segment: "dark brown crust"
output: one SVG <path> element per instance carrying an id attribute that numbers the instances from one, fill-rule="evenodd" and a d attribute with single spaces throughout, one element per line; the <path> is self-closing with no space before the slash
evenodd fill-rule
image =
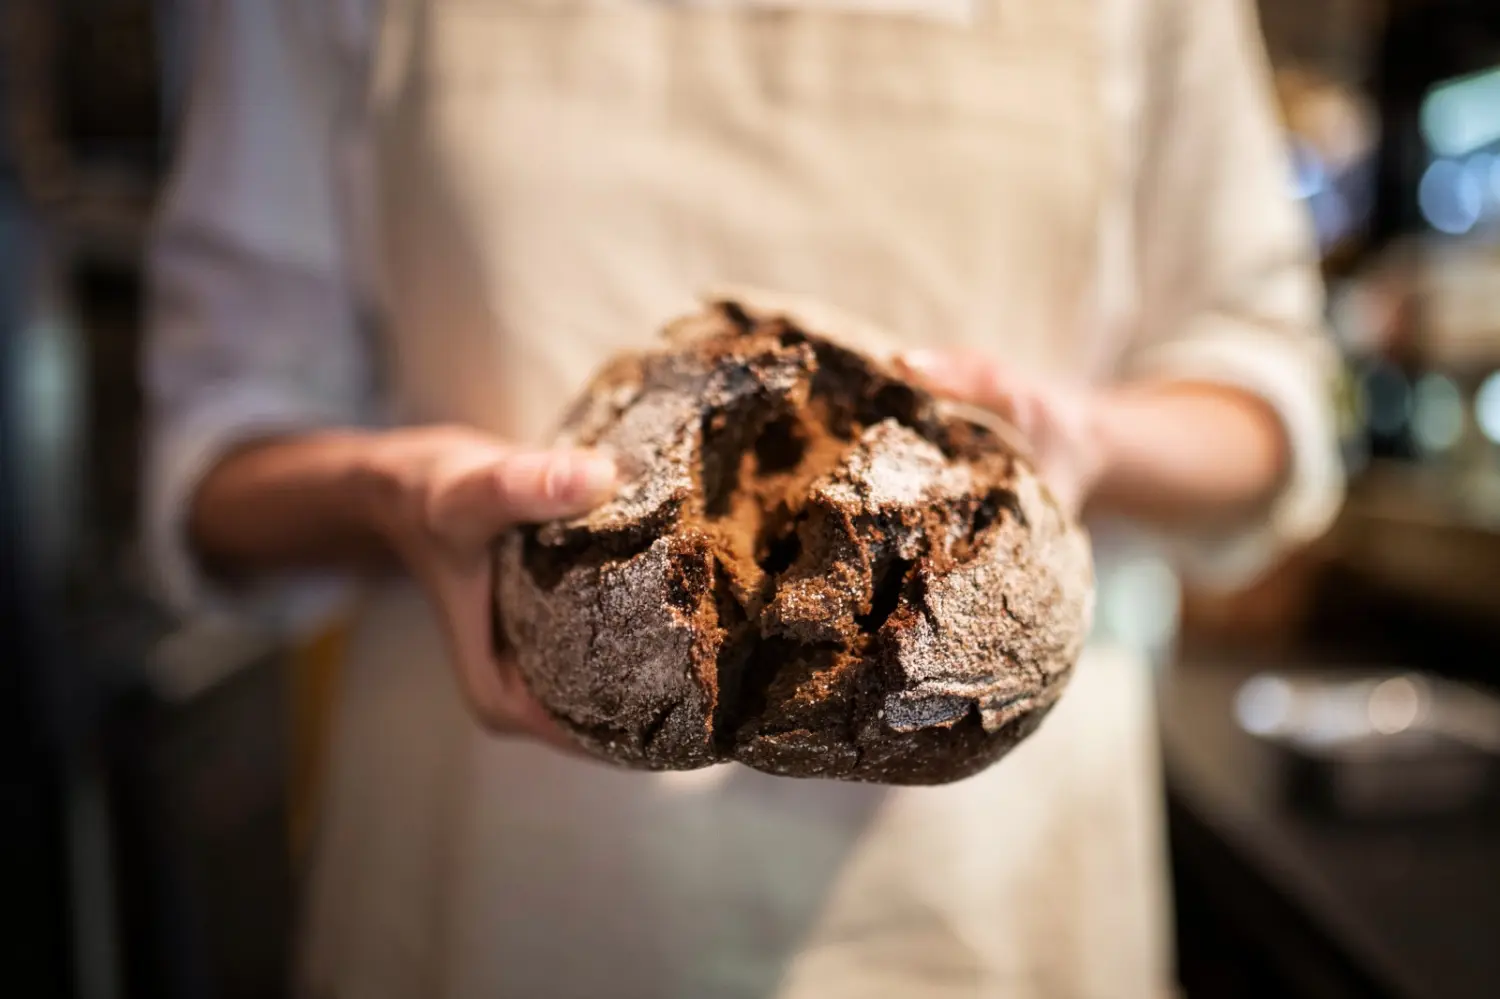
<path id="1" fill-rule="evenodd" d="M 1064 687 L 1088 627 L 1093 585 L 1086 539 L 991 428 L 957 417 L 894 371 L 780 314 L 757 314 L 737 302 L 723 302 L 669 326 L 666 349 L 617 359 L 599 374 L 566 416 L 560 442 L 609 449 L 622 463 L 624 484 L 614 500 L 583 518 L 517 529 L 497 544 L 497 605 L 506 636 L 534 693 L 583 746 L 608 760 L 649 769 L 691 769 L 731 759 L 776 774 L 918 784 L 954 781 L 992 764 L 1036 727 Z"/>

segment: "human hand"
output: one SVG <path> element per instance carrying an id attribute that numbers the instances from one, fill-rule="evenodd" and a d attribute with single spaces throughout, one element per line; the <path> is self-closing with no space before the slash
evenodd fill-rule
<path id="1" fill-rule="evenodd" d="M 610 496 L 615 486 L 615 468 L 609 458 L 591 451 L 526 451 L 465 426 L 438 426 L 398 430 L 372 437 L 365 466 L 375 525 L 425 591 L 442 624 L 450 659 L 467 702 L 483 725 L 494 731 L 526 734 L 565 748 L 572 744 L 529 693 L 511 656 L 499 649 L 493 621 L 493 570 L 490 549 L 495 536 L 515 524 L 581 514 Z"/>
<path id="2" fill-rule="evenodd" d="M 1057 500 L 1072 514 L 1078 514 L 1101 480 L 1107 465 L 1107 448 L 1101 412 L 1104 404 L 1100 395 L 1088 386 L 1066 384 L 1017 371 L 980 351 L 960 350 L 912 350 L 897 356 L 896 363 L 909 377 L 940 395 L 993 412 L 1013 426 L 1029 444 L 1032 463 Z"/>

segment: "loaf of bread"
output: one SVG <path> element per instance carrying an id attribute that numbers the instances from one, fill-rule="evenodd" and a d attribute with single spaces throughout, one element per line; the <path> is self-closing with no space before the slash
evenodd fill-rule
<path id="1" fill-rule="evenodd" d="M 567 414 L 558 444 L 604 448 L 620 462 L 623 484 L 614 499 L 582 518 L 516 528 L 496 544 L 498 623 L 534 695 L 588 751 L 622 764 L 649 769 L 687 769 L 732 760 L 775 774 L 913 784 L 950 782 L 987 767 L 1034 730 L 1060 695 L 1083 644 L 1092 608 L 1092 570 L 1087 539 L 993 426 L 964 416 L 827 330 L 815 330 L 784 312 L 724 299 L 667 327 L 661 348 L 616 359 L 597 376 Z"/>

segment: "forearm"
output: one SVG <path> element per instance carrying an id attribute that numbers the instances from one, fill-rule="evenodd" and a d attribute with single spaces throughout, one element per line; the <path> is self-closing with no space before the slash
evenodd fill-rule
<path id="1" fill-rule="evenodd" d="M 235 575 L 259 570 L 332 565 L 355 566 L 378 564 L 390 558 L 390 550 L 377 523 L 371 495 L 369 455 L 375 435 L 354 431 L 329 431 L 269 439 L 249 444 L 228 454 L 206 476 L 194 494 L 188 520 L 189 538 L 200 559 L 216 573 Z"/>
<path id="2" fill-rule="evenodd" d="M 1268 501 L 1287 474 L 1289 445 L 1279 417 L 1264 401 L 1246 392 L 1225 386 L 1193 383 L 1160 383 L 1122 386 L 1104 393 L 1096 416 L 1103 455 L 1101 474 L 1090 500 L 1090 508 L 1148 520 L 1173 524 L 1227 520 L 1252 512 Z"/>
<path id="3" fill-rule="evenodd" d="M 223 573 L 318 565 L 370 566 L 399 558 L 406 563 L 427 561 L 424 553 L 437 548 L 479 566 L 492 539 L 509 525 L 583 513 L 614 490 L 615 470 L 612 459 L 588 450 L 522 450 L 468 426 L 415 426 L 385 432 L 333 431 L 271 439 L 241 448 L 222 459 L 196 490 L 189 519 L 190 538 L 204 563 Z"/>

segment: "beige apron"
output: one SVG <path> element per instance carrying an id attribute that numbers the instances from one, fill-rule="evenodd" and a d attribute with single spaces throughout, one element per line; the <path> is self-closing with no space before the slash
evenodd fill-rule
<path id="1" fill-rule="evenodd" d="M 638 345 L 705 286 L 730 282 L 816 296 L 924 344 L 977 344 L 1034 367 L 1072 370 L 1095 351 L 1098 226 L 1106 167 L 1100 101 L 1101 19 L 1096 0 L 988 0 L 966 25 L 899 13 L 623 0 L 390 0 L 374 80 L 392 385 L 406 420 L 465 420 L 514 438 L 541 438 L 566 399 L 611 350 Z M 738 766 L 662 776 L 623 772 L 477 733 L 460 708 L 426 612 L 408 589 L 379 593 L 353 644 L 308 915 L 305 983 L 313 996 L 882 998 L 887 997 L 1129 997 L 1161 994 L 1167 981 L 1159 811 L 1146 669 L 1132 657 L 1094 647 L 1043 730 L 991 771 L 944 789 L 895 789 L 771 778 Z"/>

